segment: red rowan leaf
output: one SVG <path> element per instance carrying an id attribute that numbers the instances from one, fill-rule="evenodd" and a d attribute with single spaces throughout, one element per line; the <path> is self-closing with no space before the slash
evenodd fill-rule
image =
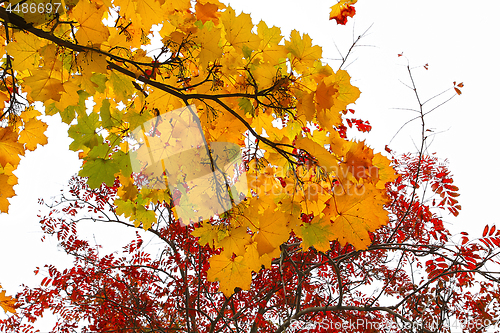
<path id="1" fill-rule="evenodd" d="M 496 229 L 496 227 L 494 224 L 490 229 L 489 234 L 487 235 L 491 236 L 493 235 Z"/>

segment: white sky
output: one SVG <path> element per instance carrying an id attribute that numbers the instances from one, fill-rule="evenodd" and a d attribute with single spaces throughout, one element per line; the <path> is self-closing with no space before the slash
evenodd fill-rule
<path id="1" fill-rule="evenodd" d="M 313 43 L 323 47 L 323 58 L 339 59 L 335 44 L 344 55 L 354 39 L 374 23 L 367 35 L 359 44 L 368 46 L 356 48 L 350 59 L 353 63 L 347 68 L 354 83 L 363 93 L 354 107 L 357 117 L 371 121 L 373 131 L 366 137 L 367 143 L 379 151 L 390 141 L 401 125 L 414 116 L 412 112 L 397 110 L 393 108 L 416 108 L 414 97 L 399 81 L 408 82 L 406 59 L 396 57 L 402 51 L 413 67 L 429 63 L 429 70 L 415 69 L 414 74 L 423 101 L 451 87 L 453 81 L 464 82 L 463 93 L 432 113 L 426 120 L 427 124 L 437 132 L 445 131 L 437 136 L 430 149 L 443 159 L 448 157 L 456 185 L 460 188 L 462 211 L 458 218 L 445 217 L 454 233 L 465 230 L 479 236 L 484 224 L 500 224 L 496 208 L 498 197 L 494 182 L 499 170 L 498 143 L 498 125 L 500 117 L 496 79 L 500 77 L 499 52 L 500 14 L 500 1 L 489 0 L 473 3 L 461 0 L 411 0 L 385 1 L 359 0 L 356 6 L 357 14 L 345 27 L 328 20 L 329 8 L 336 0 L 291 1 L 287 0 L 237 0 L 229 1 L 235 10 L 250 13 L 255 24 L 262 19 L 270 26 L 274 25 L 282 28 L 282 34 L 287 37 L 293 28 L 312 36 Z M 15 188 L 17 196 L 11 199 L 10 214 L 0 214 L 2 266 L 0 273 L 0 283 L 11 295 L 17 292 L 21 283 L 32 285 L 41 279 L 33 277 L 34 268 L 49 263 L 70 264 L 72 259 L 57 250 L 55 242 L 40 243 L 42 234 L 39 227 L 37 198 L 56 196 L 80 166 L 76 153 L 68 151 L 67 125 L 61 125 L 59 117 L 45 117 L 48 127 L 49 144 L 25 155 L 16 173 L 20 182 Z M 399 153 L 415 150 L 412 141 L 419 142 L 419 122 L 405 128 L 390 145 Z M 111 232 L 98 230 L 106 237 Z M 336 70 L 339 62 L 331 61 Z"/>

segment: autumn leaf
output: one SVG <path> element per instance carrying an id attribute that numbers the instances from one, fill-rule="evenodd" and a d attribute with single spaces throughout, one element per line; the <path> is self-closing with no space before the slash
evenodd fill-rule
<path id="1" fill-rule="evenodd" d="M 75 8 L 73 9 L 72 14 L 73 18 L 79 23 L 79 26 L 75 36 L 79 43 L 84 45 L 91 44 L 100 44 L 109 38 L 109 32 L 107 27 L 105 27 L 102 21 L 102 16 L 104 12 L 104 7 L 98 7 L 97 4 L 89 2 L 88 0 L 80 0 Z"/>
<path id="2" fill-rule="evenodd" d="M 253 24 L 251 20 L 250 15 L 242 13 L 236 17 L 234 10 L 229 6 L 221 15 L 221 19 L 224 29 L 225 34 L 224 36 L 228 43 L 234 47 L 241 49 L 244 47 L 251 50 L 255 50 L 258 46 L 260 42 L 260 38 L 252 32 Z"/>
<path id="3" fill-rule="evenodd" d="M 335 75 L 334 81 L 338 86 L 338 95 L 334 100 L 334 104 L 337 111 L 345 110 L 348 104 L 355 103 L 355 101 L 359 98 L 360 94 L 360 90 L 356 87 L 351 85 L 350 81 L 351 79 L 350 75 L 344 70 L 339 70 Z"/>
<path id="4" fill-rule="evenodd" d="M 378 180 L 376 184 L 376 189 L 384 189 L 386 184 L 386 183 L 394 181 L 398 177 L 394 170 L 391 166 L 391 160 L 384 156 L 380 152 L 374 155 L 372 162 L 374 164 L 372 165 L 378 168 L 377 176 Z"/>
<path id="5" fill-rule="evenodd" d="M 306 251 L 309 247 L 313 247 L 319 251 L 328 251 L 330 248 L 330 241 L 336 239 L 337 235 L 334 233 L 334 229 L 332 223 L 328 219 L 321 217 L 318 215 L 309 223 L 305 223 L 298 230 L 298 236 L 302 238 L 302 246 Z"/>
<path id="6" fill-rule="evenodd" d="M 28 86 L 31 91 L 30 95 L 33 100 L 40 101 L 44 102 L 50 99 L 55 101 L 59 101 L 61 97 L 61 94 L 64 90 L 62 82 L 58 79 L 52 77 L 48 71 L 44 70 L 36 70 L 33 75 L 25 78 L 24 81 L 25 86 Z"/>
<path id="7" fill-rule="evenodd" d="M 198 19 L 205 23 L 208 21 L 212 21 L 216 26 L 218 23 L 220 14 L 219 9 L 224 8 L 223 4 L 207 1 L 197 1 L 195 7 L 196 15 Z"/>
<path id="8" fill-rule="evenodd" d="M 286 225 L 285 216 L 281 214 L 275 215 L 271 210 L 266 210 L 262 217 L 259 220 L 253 239 L 257 244 L 257 248 L 260 255 L 268 254 L 272 257 L 278 257 L 280 252 L 280 245 L 289 239 L 289 230 Z"/>
<path id="9" fill-rule="evenodd" d="M 89 76 L 92 73 L 105 73 L 107 69 L 107 65 L 106 58 L 103 54 L 96 52 L 89 51 L 87 52 L 80 52 L 75 60 L 77 64 L 82 67 L 82 72 Z"/>
<path id="10" fill-rule="evenodd" d="M 212 282 L 219 281 L 220 286 L 219 289 L 228 297 L 232 295 L 236 288 L 249 289 L 252 281 L 251 273 L 251 269 L 245 261 L 243 256 L 229 257 L 224 254 L 218 254 L 220 255 L 215 255 L 209 259 L 210 264 L 210 268 L 207 275 L 207 279 Z"/>
<path id="11" fill-rule="evenodd" d="M 356 0 L 340 0 L 339 2 L 331 7 L 330 18 L 330 20 L 335 19 L 338 25 L 339 24 L 344 25 L 347 23 L 347 19 L 348 17 L 352 17 L 356 14 L 355 8 L 351 5 L 353 5 L 358 1 Z"/>
<path id="12" fill-rule="evenodd" d="M 24 129 L 20 133 L 19 142 L 25 144 L 27 149 L 31 151 L 35 150 L 38 144 L 43 145 L 47 144 L 48 141 L 46 136 L 44 133 L 47 128 L 47 124 L 40 120 L 36 119 L 31 119 L 25 124 Z"/>
<path id="13" fill-rule="evenodd" d="M 338 91 L 338 89 L 332 84 L 331 84 L 327 86 L 323 80 L 318 86 L 316 92 L 316 100 L 320 109 L 329 109 L 333 106 L 334 102 L 334 98 Z"/>
<path id="14" fill-rule="evenodd" d="M 97 133 L 97 129 L 100 125 L 98 114 L 92 113 L 89 115 L 84 114 L 78 117 L 78 124 L 72 125 L 68 131 L 68 135 L 73 138 L 73 142 L 71 143 L 69 148 L 74 151 L 77 151 L 86 147 L 89 148 L 96 146 L 101 140 L 99 135 Z"/>
<path id="15" fill-rule="evenodd" d="M 312 40 L 308 34 L 305 34 L 301 37 L 299 32 L 296 30 L 292 30 L 290 41 L 285 41 L 285 46 L 288 52 L 291 52 L 292 58 L 297 60 L 305 65 L 312 65 L 316 60 L 320 59 L 322 55 L 322 51 L 321 47 L 312 45 Z"/>
<path id="16" fill-rule="evenodd" d="M 7 314 L 7 312 L 16 313 L 16 299 L 10 296 L 6 296 L 6 292 L 7 291 L 3 290 L 0 293 L 0 305 L 4 310 Z M 0 286 L 0 290 L 2 288 L 1 284 Z"/>
<path id="17" fill-rule="evenodd" d="M 37 67 L 39 62 L 40 56 L 39 50 L 42 44 L 41 40 L 32 34 L 20 31 L 15 34 L 15 42 L 10 42 L 5 48 L 8 54 L 14 58 L 14 65 L 18 68 L 23 70 L 30 69 Z"/>
<path id="18" fill-rule="evenodd" d="M 265 50 L 266 48 L 275 46 L 276 44 L 280 43 L 283 38 L 280 28 L 274 26 L 270 29 L 264 21 L 260 21 L 258 25 L 257 24 L 257 29 L 258 35 L 262 38 L 261 45 L 261 49 Z"/>
<path id="19" fill-rule="evenodd" d="M 156 215 L 154 211 L 146 209 L 143 205 L 138 205 L 135 211 L 133 218 L 135 227 L 139 227 L 142 224 L 144 230 L 148 230 L 156 220 Z"/>
<path id="20" fill-rule="evenodd" d="M 18 165 L 20 160 L 20 156 L 24 156 L 25 151 L 23 145 L 18 142 L 18 135 L 15 131 L 13 127 L 5 127 L 0 129 L 0 166 L 5 167 L 9 163 L 14 166 Z"/>
<path id="21" fill-rule="evenodd" d="M 247 227 L 238 227 L 236 228 L 230 229 L 226 237 L 224 237 L 219 243 L 218 241 L 219 246 L 223 248 L 227 253 L 232 253 L 238 255 L 242 255 L 246 252 L 245 247 L 250 243 L 251 235 L 247 233 Z"/>
<path id="22" fill-rule="evenodd" d="M 319 165 L 329 172 L 337 172 L 338 168 L 338 164 L 339 162 L 337 158 L 331 153 L 319 144 L 308 138 L 301 138 L 296 141 L 295 147 L 302 149 L 306 151 L 310 154 L 317 160 Z"/>
<path id="23" fill-rule="evenodd" d="M 101 184 L 104 183 L 109 186 L 112 186 L 115 180 L 115 174 L 121 170 L 114 160 L 101 158 L 96 158 L 94 159 L 87 160 L 82 169 L 80 170 L 79 175 L 83 177 L 88 177 L 88 184 L 91 188 L 95 188 L 100 187 Z"/>
<path id="24" fill-rule="evenodd" d="M 127 101 L 135 89 L 130 78 L 120 73 L 112 72 L 109 78 L 111 84 L 116 95 L 120 99 L 117 101 Z"/>
<path id="25" fill-rule="evenodd" d="M 127 218 L 131 217 L 135 212 L 136 210 L 136 204 L 133 202 L 129 200 L 116 199 L 114 202 L 115 207 L 116 205 L 116 210 L 115 210 L 118 215 L 122 215 L 126 217 Z"/>
<path id="26" fill-rule="evenodd" d="M 377 169 L 373 167 L 372 161 L 373 157 L 373 150 L 365 145 L 363 140 L 363 142 L 352 142 L 347 145 L 350 145 L 345 155 L 344 163 L 342 164 L 342 168 L 348 172 L 356 178 L 356 179 L 372 177 L 372 178 L 376 178 L 377 174 Z"/>
<path id="27" fill-rule="evenodd" d="M 220 239 L 226 237 L 227 233 L 223 230 L 217 226 L 214 226 L 209 223 L 203 223 L 202 225 L 196 228 L 192 231 L 191 235 L 199 238 L 199 244 L 203 246 L 207 245 L 213 248 L 216 247 L 218 248 Z"/>
<path id="28" fill-rule="evenodd" d="M 200 63 L 203 67 L 207 66 L 209 62 L 212 62 L 218 59 L 222 56 L 222 50 L 219 46 L 219 43 L 221 35 L 221 29 L 214 27 L 212 22 L 208 22 L 210 23 L 205 23 L 203 27 L 199 29 L 196 35 L 196 39 L 200 46 L 200 53 L 198 57 L 200 58 Z"/>
<path id="29" fill-rule="evenodd" d="M 329 204 L 331 211 L 329 217 L 333 219 L 333 225 L 331 231 L 343 246 L 347 243 L 351 244 L 357 249 L 366 249 L 371 242 L 368 232 L 372 232 L 384 225 L 388 222 L 388 213 L 382 208 L 388 201 L 383 192 L 376 190 L 374 186 L 370 184 L 354 185 L 347 187 L 343 194 L 337 194 L 330 200 Z"/>
<path id="30" fill-rule="evenodd" d="M 8 213 L 9 205 L 10 205 L 8 199 L 14 196 L 15 194 L 13 187 L 14 184 L 9 184 L 11 178 L 7 174 L 3 174 L 1 170 L 0 173 L 0 212 Z"/>
<path id="31" fill-rule="evenodd" d="M 137 12 L 139 15 L 145 31 L 149 31 L 153 24 L 159 24 L 163 22 L 163 17 L 165 11 L 159 2 L 154 0 L 149 1 L 137 1 Z"/>
<path id="32" fill-rule="evenodd" d="M 297 110 L 298 116 L 299 117 L 303 115 L 307 121 L 310 121 L 314 119 L 315 114 L 316 110 L 314 102 L 314 94 L 312 93 L 307 93 L 300 91 L 302 90 L 297 90 L 296 94 L 298 98 Z"/>

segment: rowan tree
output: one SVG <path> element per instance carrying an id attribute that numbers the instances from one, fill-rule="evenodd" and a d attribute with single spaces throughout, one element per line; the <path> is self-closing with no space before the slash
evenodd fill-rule
<path id="1" fill-rule="evenodd" d="M 458 242 L 451 240 L 438 211 L 459 215 L 458 193 L 447 165 L 428 152 L 424 109 L 408 66 L 409 86 L 414 91 L 422 128 L 420 148 L 416 153 L 399 155 L 376 153 L 366 143 L 348 139 L 347 126 L 369 132 L 370 123 L 351 117 L 353 104 L 360 94 L 341 65 L 336 71 L 322 60 L 322 51 L 308 35 L 294 30 L 288 38 L 262 21 L 254 27 L 249 14 L 238 13 L 216 0 L 150 0 L 146 1 L 110 0 L 51 2 L 34 0 L 2 4 L 0 9 L 2 46 L 2 78 L 0 96 L 5 105 L 0 117 L 0 210 L 6 213 L 17 179 L 13 173 L 25 152 L 46 143 L 45 125 L 37 116 L 59 114 L 64 123 L 70 124 L 71 149 L 79 152 L 84 164 L 60 200 L 52 204 L 40 224 L 46 234 L 57 238 L 65 252 L 74 256 L 74 266 L 62 271 L 51 265 L 35 273 L 47 274 L 38 288 L 27 287 L 14 298 L 0 294 L 0 305 L 13 314 L 0 325 L 6 331 L 34 332 L 32 324 L 48 310 L 59 316 L 53 332 L 217 332 L 348 331 L 359 332 L 392 331 L 448 331 L 453 317 L 469 325 L 465 330 L 478 332 L 499 319 L 497 274 L 489 270 L 500 245 L 500 232 L 487 225 L 480 239 L 470 241 L 464 232 Z M 144 248 L 140 233 L 119 252 L 103 255 L 78 233 L 78 224 L 87 220 L 143 230 L 161 243 L 158 254 Z M 329 17 L 342 25 L 355 14 L 355 0 L 343 0 L 333 6 Z M 34 109 L 35 100 L 44 104 L 44 110 Z M 453 88 L 458 95 L 463 85 L 454 83 Z"/>

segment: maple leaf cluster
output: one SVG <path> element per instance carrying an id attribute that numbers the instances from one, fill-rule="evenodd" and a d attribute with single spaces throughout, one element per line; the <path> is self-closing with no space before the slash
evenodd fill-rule
<path id="1" fill-rule="evenodd" d="M 209 280 L 220 282 L 220 287 L 228 297 L 237 288 L 249 289 L 252 274 L 269 265 L 280 254 L 280 246 L 293 234 L 303 239 L 303 248 L 327 249 L 333 240 L 364 250 L 371 243 L 369 234 L 387 223 L 385 184 L 396 178 L 388 159 L 361 142 L 349 141 L 337 132 L 344 126 L 343 112 L 361 95 L 359 89 L 351 85 L 349 74 L 344 70 L 335 70 L 321 61 L 322 48 L 313 44 L 310 37 L 295 30 L 285 40 L 278 27 L 268 27 L 263 21 L 254 26 L 248 14 L 239 13 L 216 0 L 191 2 L 186 0 L 172 2 L 115 0 L 111 2 L 82 0 L 70 5 L 51 20 L 37 20 L 32 16 L 0 8 L 0 16 L 7 24 L 3 33 L 5 58 L 4 76 L 11 81 L 12 91 L 25 92 L 27 103 L 43 102 L 46 116 L 58 114 L 69 125 L 70 149 L 78 152 L 83 161 L 79 176 L 86 177 L 89 187 L 112 186 L 118 179 L 121 184 L 115 201 L 116 213 L 133 221 L 135 226 L 150 229 L 159 217 L 151 208 L 157 201 L 170 203 L 175 218 L 186 224 L 196 224 L 192 235 L 200 238 L 200 243 L 224 250 L 210 258 Z M 46 142 L 43 134 L 46 125 L 36 119 L 35 111 L 24 110 L 12 96 L 5 114 L 7 126 L 1 129 L 0 154 L 2 194 L 0 204 L 5 212 L 16 180 L 12 173 L 24 152 Z M 153 25 L 158 25 L 161 48 L 148 53 L 141 47 L 151 43 Z M 114 24 L 105 23 L 105 17 L 114 17 Z M 357 123 L 361 130 L 368 130 L 364 123 Z M 314 216 L 304 223 L 303 214 Z M 247 182 L 235 179 L 243 175 Z M 91 98 L 93 107 L 86 109 Z"/>
<path id="2" fill-rule="evenodd" d="M 13 173 L 20 163 L 21 158 L 27 150 L 32 151 L 36 149 L 38 145 L 45 145 L 47 142 L 47 138 L 44 133 L 47 127 L 47 124 L 36 118 L 42 114 L 31 106 L 25 110 L 19 116 L 15 113 L 12 114 L 11 119 L 6 127 L 0 127 L 0 212 L 7 213 L 9 206 L 8 198 L 14 197 L 15 193 L 12 187 L 18 183 L 17 177 Z"/>

